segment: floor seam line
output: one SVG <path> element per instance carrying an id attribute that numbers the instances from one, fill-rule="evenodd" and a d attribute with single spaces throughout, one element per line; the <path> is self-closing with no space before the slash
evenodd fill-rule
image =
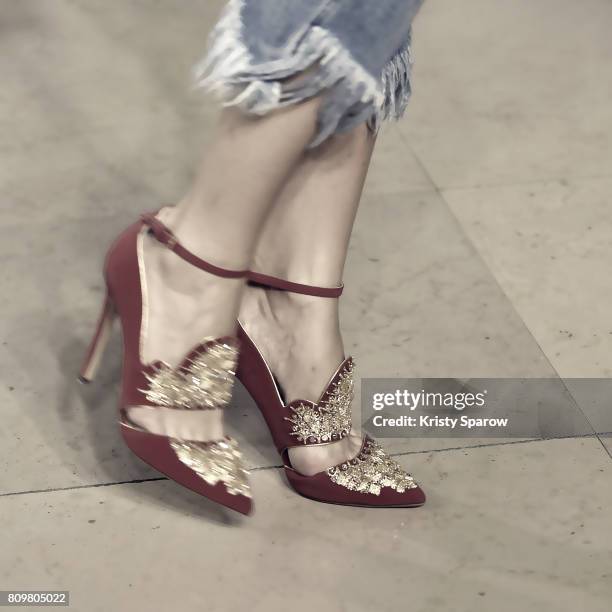
<path id="1" fill-rule="evenodd" d="M 570 440 L 596 438 L 602 446 L 604 451 L 610 456 L 610 453 L 597 434 L 586 434 L 588 435 L 570 436 L 551 438 L 544 438 L 521 440 L 517 440 L 487 444 L 483 444 L 435 449 L 389 453 L 390 457 L 399 457 L 403 456 L 442 452 L 483 448 L 540 442 L 545 442 L 555 440 Z M 131 484 L 137 484 L 153 482 L 166 481 L 171 480 L 165 476 L 151 478 L 120 481 L 63 487 L 10 492 L 8 493 L 0 493 L 0 498 L 5 497 L 9 497 L 66 491 L 97 488 Z M 282 469 L 284 465 L 274 465 L 249 468 L 251 472 L 267 471 L 277 469 Z"/>
<path id="2" fill-rule="evenodd" d="M 545 178 L 523 180 L 508 182 L 491 183 L 491 184 L 483 183 L 471 185 L 454 185 L 438 187 L 442 191 L 464 191 L 484 189 L 494 189 L 510 187 L 524 187 L 549 183 L 556 183 L 564 185 L 566 181 L 569 185 L 573 181 L 580 182 L 584 182 L 596 180 L 609 180 L 612 176 L 607 174 L 601 175 L 594 175 L 576 176 L 571 178 L 554 176 Z M 411 149 L 416 155 L 415 149 Z M 419 162 L 423 165 L 420 159 Z"/>
<path id="3" fill-rule="evenodd" d="M 45 489 L 40 489 L 10 492 L 6 493 L 0 493 L 0 498 L 23 495 L 47 493 L 85 489 L 89 489 L 122 485 L 131 484 L 137 484 L 164 481 L 172 480 L 167 477 L 162 476 L 149 478 L 106 482 L 72 486 L 66 487 L 56 487 Z M 251 472 L 263 471 L 273 469 L 282 468 L 282 465 L 275 466 L 263 466 L 250 468 Z"/>
<path id="4" fill-rule="evenodd" d="M 449 451 L 464 450 L 482 448 L 490 448 L 500 446 L 523 444 L 542 442 L 547 442 L 555 440 L 575 440 L 596 438 L 601 442 L 598 435 L 594 433 L 592 434 L 585 434 L 573 436 L 563 436 L 547 438 L 540 438 L 513 440 L 505 442 L 499 442 L 488 444 L 481 444 L 465 446 L 460 446 L 436 449 L 413 451 L 403 451 L 395 453 L 388 453 L 392 456 L 398 456 L 444 452 Z"/>
<path id="5" fill-rule="evenodd" d="M 560 373 L 554 365 L 514 303 L 504 289 L 499 280 L 485 259 L 480 252 L 446 198 L 442 188 L 435 182 L 431 173 L 423 161 L 401 132 L 399 132 L 399 138 L 412 153 L 422 169 L 434 187 L 436 191 L 460 230 L 464 238 L 474 254 L 482 264 L 501 293 L 506 299 L 511 308 L 522 324 L 525 330 L 538 348 L 545 361 L 560 381 L 582 416 L 592 431 L 591 435 L 597 435 L 597 432 L 590 419 L 569 389 Z"/>

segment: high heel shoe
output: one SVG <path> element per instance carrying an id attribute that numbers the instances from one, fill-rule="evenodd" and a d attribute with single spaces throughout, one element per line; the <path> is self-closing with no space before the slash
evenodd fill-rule
<path id="1" fill-rule="evenodd" d="M 305 497 L 323 502 L 344 505 L 372 507 L 417 507 L 425 504 L 425 494 L 415 481 L 395 460 L 388 456 L 378 443 L 367 435 L 363 438 L 360 452 L 353 458 L 312 476 L 302 475 L 291 466 L 288 450 L 293 447 L 307 445 L 320 445 L 333 443 L 349 435 L 351 428 L 351 403 L 353 395 L 353 376 L 354 362 L 350 356 L 340 364 L 316 402 L 298 399 L 285 405 L 273 374 L 262 355 L 243 327 L 239 325 L 238 332 L 241 348 L 238 365 L 237 376 L 255 401 L 263 415 L 282 460 L 288 481 L 295 491 Z M 318 297 L 336 298 L 341 295 L 344 286 L 325 288 L 296 283 L 250 271 L 248 277 L 250 284 Z"/>
<path id="2" fill-rule="evenodd" d="M 218 503 L 247 515 L 252 509 L 250 485 L 237 442 L 228 437 L 218 440 L 202 442 L 175 438 L 150 432 L 131 421 L 128 414 L 129 407 L 167 408 L 179 410 L 204 410 L 224 408 L 230 399 L 238 355 L 238 340 L 234 337 L 206 338 L 193 347 L 176 368 L 158 360 L 146 364 L 141 361 L 142 347 L 146 333 L 147 296 L 144 272 L 143 246 L 146 235 L 150 235 L 187 262 L 214 275 L 230 278 L 244 277 L 247 272 L 222 269 L 198 258 L 182 246 L 171 231 L 152 214 L 145 214 L 120 235 L 108 252 L 104 268 L 107 293 L 97 327 L 80 372 L 80 380 L 85 383 L 93 380 L 110 333 L 113 319 L 117 314 L 121 322 L 124 351 L 120 408 L 120 429 L 127 446 L 141 459 L 176 482 Z"/>

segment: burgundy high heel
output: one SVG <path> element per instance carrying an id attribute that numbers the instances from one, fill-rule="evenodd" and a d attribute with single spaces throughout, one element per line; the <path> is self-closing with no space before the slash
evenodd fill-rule
<path id="1" fill-rule="evenodd" d="M 230 278 L 244 277 L 247 272 L 222 269 L 202 260 L 181 246 L 171 231 L 152 214 L 145 214 L 119 236 L 107 254 L 104 270 L 107 292 L 96 330 L 80 371 L 80 381 L 87 382 L 93 381 L 116 314 L 121 320 L 124 353 L 120 407 L 120 429 L 125 442 L 138 457 L 176 482 L 218 503 L 247 515 L 252 511 L 250 484 L 237 444 L 232 438 L 203 442 L 180 439 L 149 432 L 131 421 L 127 411 L 129 407 L 169 408 L 179 410 L 223 409 L 230 400 L 238 355 L 238 341 L 236 337 L 204 338 L 190 351 L 176 368 L 158 360 L 145 364 L 141 358 L 141 349 L 146 331 L 147 296 L 144 281 L 143 240 L 148 233 L 181 258 L 201 269 L 218 276 Z"/>
<path id="2" fill-rule="evenodd" d="M 410 475 L 369 436 L 364 437 L 360 451 L 356 457 L 312 476 L 302 475 L 290 465 L 288 448 L 305 445 L 320 445 L 332 443 L 349 435 L 351 428 L 351 403 L 353 395 L 353 361 L 350 356 L 342 362 L 316 402 L 298 399 L 285 404 L 269 366 L 243 327 L 239 325 L 238 332 L 241 348 L 238 365 L 237 376 L 253 398 L 263 415 L 282 460 L 288 481 L 295 491 L 304 497 L 323 502 L 344 505 L 372 507 L 417 507 L 425 504 L 425 494 Z M 328 288 L 299 284 L 259 273 L 249 271 L 248 278 L 251 284 L 318 297 L 337 298 L 342 294 L 343 286 Z"/>

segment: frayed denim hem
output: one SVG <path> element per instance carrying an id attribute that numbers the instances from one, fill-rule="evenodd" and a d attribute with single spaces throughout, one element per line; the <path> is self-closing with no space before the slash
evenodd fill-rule
<path id="1" fill-rule="evenodd" d="M 386 64 L 379 79 L 366 70 L 332 32 L 319 25 L 308 24 L 293 36 L 277 58 L 268 61 L 256 60 L 243 41 L 241 11 L 244 0 L 230 0 L 225 10 L 211 35 L 207 56 L 195 69 L 195 85 L 214 93 L 225 106 L 236 106 L 246 113 L 264 115 L 275 109 L 298 103 L 321 94 L 323 99 L 318 118 L 318 131 L 308 148 L 315 148 L 334 133 L 346 132 L 364 121 L 375 133 L 385 119 L 400 119 L 405 110 L 411 93 L 410 76 L 412 61 L 409 36 L 405 43 Z M 295 83 L 284 84 L 283 81 L 302 75 Z"/>
<path id="2" fill-rule="evenodd" d="M 373 131 L 378 131 L 382 122 L 388 120 L 398 120 L 404 115 L 412 92 L 411 85 L 411 73 L 413 62 L 411 47 L 411 38 L 409 34 L 408 40 L 395 54 L 384 67 L 381 77 L 381 81 L 383 92 L 383 101 L 369 120 L 368 124 Z"/>

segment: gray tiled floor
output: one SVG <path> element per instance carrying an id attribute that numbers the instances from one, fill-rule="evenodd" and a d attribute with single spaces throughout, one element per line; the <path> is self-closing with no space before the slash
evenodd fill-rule
<path id="1" fill-rule="evenodd" d="M 263 424 L 243 391 L 238 389 L 228 428 L 242 439 L 254 474 L 257 511 L 251 520 L 235 517 L 161 479 L 123 449 L 114 424 L 120 347 L 116 338 L 96 386 L 79 387 L 73 379 L 102 291 L 99 262 L 110 239 L 139 212 L 174 198 L 185 188 L 214 120 L 214 105 L 189 91 L 189 68 L 204 48 L 205 36 L 222 2 L 29 0 L 4 6 L 0 44 L 0 233 L 1 308 L 0 331 L 0 400 L 4 409 L 0 440 L 0 510 L 5 526 L 0 554 L 0 588 L 71 589 L 73 610 L 172 610 L 258 610 L 321 610 L 509 611 L 608 610 L 612 597 L 611 438 L 600 436 L 543 441 L 429 439 L 389 440 L 389 446 L 425 485 L 430 499 L 424 508 L 412 512 L 372 511 L 318 505 L 295 496 L 284 485 Z M 347 348 L 356 356 L 361 374 L 370 376 L 517 377 L 610 377 L 612 348 L 609 197 L 612 190 L 612 116 L 609 72 L 612 43 L 608 33 L 612 7 L 606 0 L 520 2 L 427 2 L 415 28 L 415 95 L 406 120 L 382 134 L 352 241 L 342 308 Z M 610 422 L 610 408 L 577 382 L 567 385 L 577 405 L 599 432 Z"/>

